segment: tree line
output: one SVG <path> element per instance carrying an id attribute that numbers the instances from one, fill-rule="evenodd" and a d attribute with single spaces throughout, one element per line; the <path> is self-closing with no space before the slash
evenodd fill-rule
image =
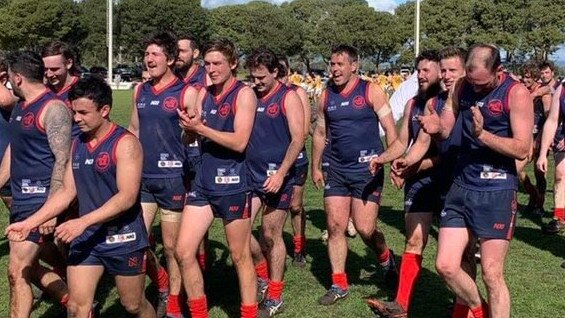
<path id="1" fill-rule="evenodd" d="M 252 49 L 264 45 L 301 61 L 309 68 L 313 60 L 328 57 L 330 46 L 336 43 L 348 43 L 358 48 L 363 58 L 377 66 L 394 58 L 397 63 L 412 63 L 414 56 L 414 27 L 415 1 L 410 1 L 398 6 L 393 13 L 374 11 L 365 0 L 296 0 L 278 5 L 257 1 L 241 5 L 225 6 L 212 9 L 201 8 L 199 0 L 114 0 L 114 32 L 115 54 L 127 62 L 139 61 L 143 55 L 143 40 L 146 35 L 159 28 L 167 28 L 179 33 L 190 33 L 201 43 L 215 37 L 228 37 L 237 42 L 242 55 L 249 54 Z M 438 48 L 449 45 L 466 46 L 478 41 L 493 43 L 505 50 L 507 62 L 520 61 L 530 58 L 545 59 L 565 42 L 565 0 L 422 0 L 421 5 L 421 49 Z M 103 65 L 107 62 L 106 18 L 107 0 L 0 0 L 0 49 L 7 50 L 26 48 L 37 49 L 56 38 L 75 45 L 84 66 Z"/>

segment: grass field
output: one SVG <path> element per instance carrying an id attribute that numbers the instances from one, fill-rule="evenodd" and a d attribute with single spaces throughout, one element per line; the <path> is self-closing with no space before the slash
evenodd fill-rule
<path id="1" fill-rule="evenodd" d="M 278 317 L 373 317 L 361 298 L 371 295 L 394 298 L 390 291 L 385 288 L 373 254 L 367 249 L 359 238 L 349 239 L 350 251 L 348 257 L 347 269 L 351 286 L 349 298 L 331 307 L 324 307 L 317 304 L 317 300 L 330 285 L 330 268 L 325 245 L 320 238 L 325 222 L 321 192 L 314 190 L 309 181 L 305 197 L 305 207 L 307 211 L 308 265 L 303 269 L 293 268 L 289 257 L 287 262 L 286 287 L 284 294 L 287 310 Z M 542 221 L 524 213 L 523 205 L 520 205 L 520 212 L 506 267 L 507 282 L 512 296 L 512 318 L 565 317 L 565 269 L 559 267 L 565 256 L 565 236 L 544 236 L 539 229 Z M 239 317 L 239 297 L 236 277 L 225 243 L 221 223 L 216 220 L 211 231 L 211 244 L 215 261 L 207 278 L 207 291 L 211 317 Z M 435 226 L 422 262 L 424 266 L 414 299 L 410 318 L 447 317 L 446 310 L 452 296 L 435 272 L 434 265 L 437 243 L 437 228 Z M 402 253 L 404 241 L 403 234 L 403 193 L 386 184 L 380 214 L 379 225 L 385 233 L 389 246 L 398 254 Z M 111 279 L 104 279 L 98 289 L 97 299 L 102 303 L 102 317 L 125 317 Z M 2 237 L 0 246 L 0 317 L 8 317 L 8 284 L 6 274 L 8 258 L 8 242 Z M 112 118 L 123 126 L 128 124 L 132 92 L 116 91 Z M 43 300 L 31 317 L 56 317 L 60 310 L 48 300 Z M 284 237 L 288 248 L 292 250 L 292 233 L 287 221 L 287 230 Z M 2 232 L 8 221 L 7 211 L 2 206 L 0 224 Z M 552 192 L 548 191 L 546 208 L 552 208 Z M 149 286 L 147 292 L 150 296 L 155 294 L 154 286 Z M 527 198 L 521 193 L 518 200 L 524 205 Z M 549 180 L 549 190 L 553 182 Z"/>

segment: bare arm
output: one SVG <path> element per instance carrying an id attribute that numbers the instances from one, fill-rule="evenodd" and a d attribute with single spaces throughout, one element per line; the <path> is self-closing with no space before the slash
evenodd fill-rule
<path id="1" fill-rule="evenodd" d="M 293 165 L 304 145 L 303 131 L 304 127 L 304 116 L 302 103 L 296 93 L 291 90 L 286 96 L 284 103 L 285 104 L 287 120 L 291 138 L 291 142 L 288 148 L 282 163 L 277 172 L 284 176 L 285 176 Z"/>
<path id="2" fill-rule="evenodd" d="M 369 83 L 369 102 L 372 106 L 379 119 L 380 123 L 383 128 L 385 132 L 387 142 L 387 146 L 389 146 L 397 139 L 397 135 L 394 120 L 387 96 L 381 87 L 375 83 Z"/>
<path id="3" fill-rule="evenodd" d="M 404 154 L 408 147 L 409 139 L 409 123 L 411 119 L 410 115 L 412 107 L 412 99 L 405 105 L 404 113 L 400 129 L 398 136 L 388 147 L 383 153 L 373 160 L 380 165 L 390 162 L 400 157 Z"/>
<path id="4" fill-rule="evenodd" d="M 61 101 L 53 101 L 46 108 L 45 113 L 41 115 L 42 119 L 42 125 L 45 129 L 50 148 L 54 156 L 55 160 L 52 173 L 49 193 L 49 197 L 58 190 L 63 185 L 63 179 L 66 167 L 69 161 L 71 144 L 71 131 L 72 119 L 68 109 Z"/>
<path id="5" fill-rule="evenodd" d="M 314 130 L 312 141 L 312 149 L 311 176 L 313 181 L 316 188 L 320 188 L 323 184 L 323 176 L 321 170 L 321 161 L 323 152 L 325 147 L 325 143 L 327 136 L 326 120 L 324 110 L 324 106 L 326 95 L 326 91 L 323 91 L 318 103 L 317 110 L 316 124 Z"/>
<path id="6" fill-rule="evenodd" d="M 137 137 L 139 138 L 139 120 L 136 102 L 137 104 L 137 97 L 142 86 L 142 84 L 140 84 L 136 86 L 134 90 L 132 99 L 133 99 L 131 116 L 130 118 L 130 122 L 128 128 L 129 131 Z"/>
<path id="7" fill-rule="evenodd" d="M 431 144 L 431 136 L 422 129 L 420 129 L 417 137 L 407 153 L 404 159 L 408 166 L 412 165 L 423 159 L 429 148 Z M 426 107 L 431 103 L 433 107 L 432 99 L 428 100 Z"/>
<path id="8" fill-rule="evenodd" d="M 180 106 L 180 110 L 192 116 L 195 112 L 197 102 L 199 95 L 199 91 L 192 87 L 188 86 L 184 91 L 182 104 Z M 188 145 L 193 144 L 196 140 L 196 134 L 192 133 L 188 133 L 187 131 L 183 129 L 181 134 L 181 138 L 183 143 Z M 200 90 L 204 92 L 204 89 Z"/>
<path id="9" fill-rule="evenodd" d="M 563 87 L 561 84 L 557 89 L 555 93 L 553 94 L 552 103 L 551 102 L 549 113 L 543 127 L 542 137 L 541 141 L 539 157 L 542 158 L 546 158 L 549 148 L 553 141 L 558 125 L 560 109 L 560 96 L 563 89 Z"/>
<path id="10" fill-rule="evenodd" d="M 311 109 L 308 97 L 306 92 L 303 88 L 299 87 L 297 87 L 296 93 L 297 93 L 302 105 L 304 116 L 304 141 L 308 138 L 310 130 L 311 114 Z"/>
<path id="11" fill-rule="evenodd" d="M 542 100 L 544 112 L 544 116 L 547 118 L 549 116 L 549 112 L 551 107 L 552 99 L 552 95 L 550 94 L 546 94 L 542 96 Z"/>
<path id="12" fill-rule="evenodd" d="M 10 144 L 8 144 L 1 162 L 0 169 L 0 188 L 6 185 L 10 177 L 11 157 L 11 149 Z"/>
<path id="13" fill-rule="evenodd" d="M 515 85 L 509 92 L 508 102 L 510 106 L 510 121 L 512 137 L 500 137 L 482 129 L 482 116 L 479 117 L 480 111 L 476 106 L 470 107 L 473 113 L 475 130 L 475 134 L 480 141 L 493 150 L 504 155 L 515 159 L 522 160 L 526 158 L 529 152 L 532 141 L 533 117 L 533 102 L 527 89 L 520 85 Z"/>

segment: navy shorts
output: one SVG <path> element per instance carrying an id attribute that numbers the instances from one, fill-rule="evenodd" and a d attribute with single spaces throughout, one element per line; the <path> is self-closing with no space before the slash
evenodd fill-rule
<path id="1" fill-rule="evenodd" d="M 250 218 L 252 193 L 250 192 L 245 192 L 228 195 L 208 195 L 196 190 L 187 193 L 185 205 L 202 207 L 205 206 L 210 205 L 214 216 L 222 219 L 228 221 L 240 219 L 245 219 Z"/>
<path id="2" fill-rule="evenodd" d="M 477 191 L 466 189 L 454 183 L 451 187 L 446 198 L 445 206 L 440 215 L 440 227 L 465 228 L 470 228 L 475 236 L 486 239 L 503 239 L 508 240 L 512 239 L 515 225 L 517 206 L 516 190 L 481 191 Z"/>
<path id="3" fill-rule="evenodd" d="M 282 186 L 278 193 L 265 193 L 263 189 L 255 189 L 253 192 L 253 197 L 259 197 L 264 205 L 272 209 L 289 210 L 292 197 L 293 189 L 293 185 L 287 182 L 282 185 Z"/>
<path id="4" fill-rule="evenodd" d="M 441 192 L 441 189 L 437 183 L 430 177 L 421 178 L 407 181 L 404 188 L 405 195 L 404 210 L 405 213 L 420 213 L 422 212 L 439 213 L 443 207 L 444 197 Z"/>
<path id="5" fill-rule="evenodd" d="M 126 252 L 122 254 L 108 256 L 94 255 L 87 251 L 80 251 L 71 249 L 67 262 L 69 266 L 86 266 L 90 265 L 99 266 L 103 266 L 110 275 L 117 276 L 135 276 L 146 273 L 146 248 L 145 248 L 131 252 Z"/>
<path id="6" fill-rule="evenodd" d="M 366 172 L 351 172 L 345 173 L 330 166 L 327 170 L 327 177 L 325 181 L 324 197 L 337 196 L 343 196 L 350 197 L 372 202 L 379 204 L 381 199 L 381 193 L 383 188 L 384 178 L 384 172 L 382 168 L 375 176 L 371 175 L 368 168 Z"/>
<path id="7" fill-rule="evenodd" d="M 17 204 L 13 203 L 10 210 L 10 224 L 22 221 L 26 219 L 39 210 L 43 205 L 43 203 L 35 204 L 26 204 L 28 205 L 21 204 Z M 41 244 L 47 241 L 53 241 L 53 235 L 40 235 L 38 228 L 33 228 L 25 240 L 38 244 Z"/>
<path id="8" fill-rule="evenodd" d="M 182 177 L 178 176 L 179 177 L 167 178 L 142 178 L 140 194 L 141 194 L 141 203 L 156 203 L 161 208 L 169 210 L 183 210 L 186 191 L 185 183 Z"/>
<path id="9" fill-rule="evenodd" d="M 303 163 L 305 164 L 295 165 L 294 168 L 294 186 L 298 186 L 301 187 L 305 185 L 308 175 L 308 162 Z"/>

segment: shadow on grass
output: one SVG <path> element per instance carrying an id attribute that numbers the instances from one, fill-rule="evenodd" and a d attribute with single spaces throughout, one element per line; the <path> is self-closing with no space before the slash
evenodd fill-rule
<path id="1" fill-rule="evenodd" d="M 540 229 L 536 228 L 517 226 L 514 232 L 514 238 L 532 246 L 538 249 L 547 251 L 560 258 L 565 258 L 565 237 L 558 235 L 547 235 L 542 233 Z"/>

